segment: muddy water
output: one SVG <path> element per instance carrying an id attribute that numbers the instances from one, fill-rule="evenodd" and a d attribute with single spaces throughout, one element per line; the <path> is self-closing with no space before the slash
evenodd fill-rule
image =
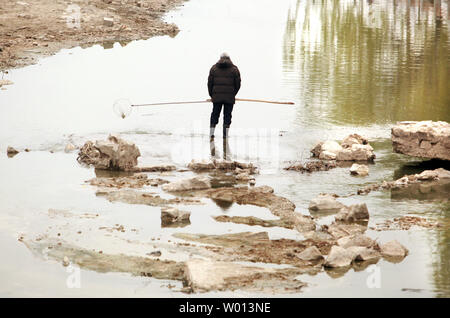
<path id="1" fill-rule="evenodd" d="M 76 154 L 62 151 L 69 141 L 79 145 L 88 139 L 103 138 L 114 131 L 137 143 L 141 150 L 140 164 L 173 163 L 181 167 L 194 158 L 207 158 L 212 155 L 207 135 L 210 105 L 160 106 L 135 109 L 127 119 L 121 119 L 112 112 L 112 103 L 119 98 L 128 98 L 134 103 L 207 99 L 206 80 L 209 69 L 222 51 L 227 51 L 241 70 L 242 80 L 241 98 L 294 100 L 295 106 L 236 103 L 229 145 L 224 145 L 217 137 L 214 156 L 254 162 L 262 168 L 256 184 L 273 186 L 278 195 L 287 197 L 297 205 L 297 211 L 306 214 L 309 200 L 324 191 L 345 195 L 356 192 L 359 187 L 438 166 L 448 165 L 441 162 L 423 162 L 392 153 L 389 137 L 391 125 L 399 120 L 450 120 L 450 56 L 449 5 L 447 1 L 426 2 L 390 1 L 355 2 L 351 1 L 244 1 L 192 0 L 166 17 L 182 29 L 175 38 L 161 37 L 128 43 L 65 50 L 32 66 L 11 71 L 8 76 L 15 84 L 0 92 L 0 228 L 0 245 L 5 252 L 0 263 L 0 295 L 9 296 L 183 296 L 177 290 L 181 283 L 116 273 L 103 273 L 81 269 L 81 288 L 67 288 L 68 270 L 40 252 L 31 253 L 17 238 L 20 234 L 56 236 L 83 247 L 108 253 L 138 255 L 161 250 L 165 259 L 184 260 L 190 255 L 171 253 L 175 232 L 218 234 L 247 231 L 268 231 L 271 238 L 303 238 L 290 230 L 214 222 L 211 215 L 251 215 L 266 219 L 274 218 L 267 209 L 236 205 L 220 206 L 209 200 L 200 206 L 185 206 L 192 212 L 191 224 L 183 228 L 160 228 L 159 208 L 110 202 L 95 195 L 96 189 L 83 183 L 96 175 L 94 171 L 76 165 Z M 401 263 L 378 262 L 380 288 L 369 288 L 370 272 L 351 270 L 337 279 L 325 272 L 299 278 L 309 284 L 298 296 L 382 296 L 415 297 L 450 296 L 450 229 L 413 228 L 408 231 L 367 232 L 381 242 L 396 239 L 410 249 L 410 255 Z M 307 159 L 313 143 L 328 138 L 337 140 L 354 131 L 368 137 L 378 156 L 367 178 L 352 178 L 345 167 L 309 175 L 280 169 L 290 162 Z M 341 199 L 343 203 L 366 202 L 371 215 L 369 226 L 402 215 L 416 215 L 449 224 L 450 208 L 447 195 L 436 199 L 399 197 L 389 192 L 373 192 L 368 195 Z M 7 145 L 29 150 L 9 159 L 5 154 Z M 155 176 L 170 180 L 193 175 L 186 172 Z M 323 216 L 319 223 L 330 223 L 333 217 Z M 125 232 L 111 230 L 117 224 L 123 225 Z M 49 209 L 70 212 L 49 213 Z M 209 295 L 237 295 L 224 292 Z M 159 189 L 150 188 L 163 196 Z"/>

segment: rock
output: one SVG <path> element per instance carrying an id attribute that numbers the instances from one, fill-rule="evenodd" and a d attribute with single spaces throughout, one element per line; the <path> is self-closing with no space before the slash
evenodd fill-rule
<path id="1" fill-rule="evenodd" d="M 365 221 L 369 219 L 369 213 L 367 207 L 365 203 L 361 204 L 355 204 L 348 207 L 343 207 L 335 217 L 336 222 L 337 221 L 352 222 L 361 221 Z"/>
<path id="2" fill-rule="evenodd" d="M 434 170 L 436 173 L 437 171 L 437 176 L 439 180 L 446 179 L 450 179 L 450 171 L 442 168 L 439 168 Z"/>
<path id="3" fill-rule="evenodd" d="M 216 221 L 221 222 L 231 222 L 237 224 L 245 224 L 251 226 L 274 227 L 282 227 L 290 229 L 293 229 L 295 224 L 293 221 L 285 219 L 270 220 L 266 220 L 262 219 L 252 216 L 236 216 L 221 215 L 213 217 Z"/>
<path id="4" fill-rule="evenodd" d="M 330 194 L 320 194 L 320 195 L 310 201 L 309 206 L 309 210 L 314 211 L 338 211 L 342 208 L 346 206 L 340 202 L 336 200 L 335 196 L 334 196 Z"/>
<path id="5" fill-rule="evenodd" d="M 300 259 L 306 261 L 318 261 L 324 259 L 324 258 L 319 249 L 315 246 L 312 246 L 307 248 L 299 254 L 296 256 Z"/>
<path id="6" fill-rule="evenodd" d="M 114 24 L 114 19 L 112 18 L 104 17 L 103 20 L 103 25 L 105 26 L 112 27 Z"/>
<path id="7" fill-rule="evenodd" d="M 165 199 L 147 192 L 138 191 L 127 189 L 123 189 L 115 191 L 97 191 L 95 196 L 102 196 L 111 202 L 121 202 L 129 204 L 137 204 L 153 206 L 162 206 L 176 204 L 191 205 L 191 204 L 195 205 L 202 204 L 200 200 L 193 198 L 183 198 L 177 197 L 169 199 Z"/>
<path id="8" fill-rule="evenodd" d="M 359 224 L 343 224 L 333 223 L 327 227 L 327 232 L 332 235 L 335 239 L 338 239 L 347 236 L 360 233 L 364 233 L 366 231 L 367 227 Z"/>
<path id="9" fill-rule="evenodd" d="M 377 250 L 369 248 L 363 248 L 365 249 L 361 250 L 355 258 L 356 261 L 370 261 L 379 259 L 381 256 L 380 252 L 377 251 Z"/>
<path id="10" fill-rule="evenodd" d="M 341 151 L 344 149 L 335 141 L 332 141 L 328 140 L 324 142 L 321 147 L 321 153 L 326 152 L 330 153 L 334 153 L 336 155 Z M 320 159 L 320 154 L 319 157 Z"/>
<path id="11" fill-rule="evenodd" d="M 435 192 L 449 192 L 446 189 L 446 184 L 450 176 L 450 171 L 442 168 L 439 168 L 434 170 L 426 170 L 419 174 L 411 175 L 406 175 L 394 181 L 384 181 L 380 184 L 375 184 L 367 186 L 357 191 L 358 194 L 366 194 L 374 190 L 385 189 L 392 189 L 392 194 L 401 192 L 405 192 L 403 197 L 408 196 L 407 193 L 411 191 L 411 197 L 417 196 L 413 189 L 418 188 L 419 193 L 429 193 L 433 194 Z M 426 184 L 419 184 L 422 182 L 426 182 Z M 444 191 L 439 191 L 440 187 Z M 406 189 L 405 191 L 401 191 L 401 189 Z M 429 196 L 430 200 L 433 196 Z M 398 196 L 402 197 L 403 195 Z"/>
<path id="12" fill-rule="evenodd" d="M 349 266 L 352 263 L 353 259 L 353 254 L 345 249 L 339 246 L 332 246 L 329 254 L 327 258 L 326 259 L 324 266 L 332 268 Z"/>
<path id="13" fill-rule="evenodd" d="M 369 145 L 353 144 L 350 148 L 346 148 L 341 151 L 337 154 L 336 160 L 341 161 L 373 161 L 376 157 L 374 153 L 373 152 L 373 148 Z"/>
<path id="14" fill-rule="evenodd" d="M 322 150 L 322 148 L 323 142 L 319 142 L 318 144 L 311 149 L 311 154 L 312 152 L 313 157 L 319 157 Z"/>
<path id="15" fill-rule="evenodd" d="M 14 84 L 12 81 L 4 79 L 0 79 L 0 87 L 4 85 L 10 85 Z"/>
<path id="16" fill-rule="evenodd" d="M 192 160 L 188 165 L 187 167 L 191 170 L 196 171 L 206 170 L 210 170 L 215 169 L 215 165 L 213 161 L 209 160 L 205 160 L 199 161 Z"/>
<path id="17" fill-rule="evenodd" d="M 337 166 L 335 161 L 329 161 L 315 160 L 313 161 L 309 161 L 303 164 L 302 163 L 290 165 L 289 167 L 284 168 L 284 170 L 288 170 L 299 171 L 303 173 L 305 172 L 312 173 L 310 172 L 323 171 L 327 171 L 331 169 L 336 168 Z"/>
<path id="18" fill-rule="evenodd" d="M 185 179 L 172 182 L 168 184 L 163 185 L 163 190 L 170 192 L 184 191 L 197 190 L 210 189 L 211 187 L 211 183 L 208 177 L 207 177 L 201 176 L 203 177 L 196 177 L 189 179 Z"/>
<path id="19" fill-rule="evenodd" d="M 169 183 L 168 181 L 160 178 L 154 179 L 148 179 L 148 176 L 145 174 L 135 174 L 135 175 L 123 177 L 114 177 L 108 178 L 100 177 L 91 179 L 87 181 L 90 185 L 102 187 L 113 188 L 141 188 L 147 185 L 156 186 L 164 184 Z"/>
<path id="20" fill-rule="evenodd" d="M 255 179 L 254 178 L 254 177 L 249 175 L 247 172 L 244 172 L 240 173 L 235 176 L 236 180 L 241 181 L 243 181 L 247 182 Z"/>
<path id="21" fill-rule="evenodd" d="M 251 163 L 243 163 L 235 161 L 225 160 L 203 160 L 199 161 L 193 160 L 187 166 L 190 170 L 198 172 L 199 171 L 221 170 L 224 171 L 233 171 L 235 174 L 246 173 L 250 175 L 258 172 L 257 168 Z"/>
<path id="22" fill-rule="evenodd" d="M 211 260 L 197 259 L 191 259 L 186 262 L 185 273 L 187 284 L 191 289 L 195 293 L 201 292 L 231 290 L 239 289 L 256 290 L 263 290 L 268 289 L 272 291 L 285 292 L 291 292 L 300 290 L 305 284 L 299 281 L 294 278 L 295 271 L 289 270 L 255 267 L 247 266 L 231 262 L 220 262 Z"/>
<path id="23" fill-rule="evenodd" d="M 64 151 L 67 153 L 69 153 L 75 150 L 76 148 L 77 150 L 77 147 L 71 143 L 68 143 L 65 148 Z"/>
<path id="24" fill-rule="evenodd" d="M 161 223 L 162 227 L 165 227 L 170 226 L 174 224 L 186 224 L 184 225 L 190 224 L 190 214 L 192 213 L 185 211 L 181 211 L 172 207 L 162 207 L 161 210 Z"/>
<path id="25" fill-rule="evenodd" d="M 373 249 L 361 246 L 351 246 L 346 249 L 349 254 L 350 252 L 353 261 L 370 261 L 378 259 L 381 256 L 379 252 Z"/>
<path id="26" fill-rule="evenodd" d="M 12 157 L 18 154 L 20 152 L 14 148 L 10 146 L 8 146 L 7 149 L 7 155 L 8 157 Z"/>
<path id="27" fill-rule="evenodd" d="M 362 246 L 352 246 L 347 248 L 346 249 L 347 253 L 351 256 L 352 261 L 356 260 L 356 259 L 366 248 Z"/>
<path id="28" fill-rule="evenodd" d="M 351 148 L 353 144 L 360 144 L 364 145 L 368 144 L 368 140 L 361 136 L 357 134 L 353 134 L 348 136 L 342 141 L 341 146 L 344 148 Z"/>
<path id="29" fill-rule="evenodd" d="M 291 217 L 286 216 L 285 219 L 291 220 L 295 225 L 295 229 L 301 233 L 305 232 L 314 231 L 316 228 L 316 224 L 313 219 L 309 216 L 305 216 L 298 213 L 293 213 L 295 214 Z"/>
<path id="30" fill-rule="evenodd" d="M 368 237 L 362 234 L 353 234 L 355 235 L 346 236 L 341 238 L 337 240 L 337 244 L 342 247 L 344 248 L 353 247 L 351 246 L 369 247 L 367 248 L 373 247 L 377 245 L 375 241 Z"/>
<path id="31" fill-rule="evenodd" d="M 366 176 L 369 174 L 369 170 L 368 166 L 364 165 L 362 165 L 354 163 L 351 167 L 350 170 L 350 174 L 355 175 L 362 176 Z"/>
<path id="32" fill-rule="evenodd" d="M 147 253 L 147 255 L 156 257 L 160 257 L 162 255 L 161 251 L 157 250 L 159 251 L 155 251 L 153 252 Z"/>
<path id="33" fill-rule="evenodd" d="M 334 141 L 326 141 L 322 143 L 318 143 L 311 151 L 314 157 L 319 157 L 319 159 L 327 160 L 348 161 L 372 161 L 375 159 L 375 155 L 373 152 L 373 148 L 369 145 L 367 140 L 361 136 L 357 134 L 353 134 L 346 137 L 343 141 L 341 145 Z"/>
<path id="34" fill-rule="evenodd" d="M 70 261 L 68 257 L 66 256 L 64 256 L 62 264 L 66 267 L 70 265 Z"/>
<path id="35" fill-rule="evenodd" d="M 428 158 L 433 158 L 445 160 L 450 160 L 450 124 L 443 121 L 414 121 L 410 122 L 398 122 L 391 130 L 391 138 L 394 152 L 417 157 Z"/>
<path id="36" fill-rule="evenodd" d="M 328 151 L 322 151 L 319 156 L 319 159 L 324 160 L 335 160 L 337 156 L 336 153 L 335 153 Z"/>
<path id="37" fill-rule="evenodd" d="M 114 135 L 110 135 L 106 141 L 96 141 L 95 144 L 90 141 L 86 142 L 80 150 L 78 155 L 77 162 L 85 164 L 92 165 L 97 169 L 120 170 L 128 171 L 137 166 L 137 159 L 140 155 L 140 151 L 135 144 L 124 140 Z"/>
<path id="38" fill-rule="evenodd" d="M 167 164 L 165 165 L 146 166 L 144 167 L 135 167 L 131 169 L 130 170 L 130 171 L 137 172 L 168 172 L 176 170 L 176 166 Z"/>
<path id="39" fill-rule="evenodd" d="M 381 245 L 380 248 L 381 253 L 384 257 L 393 258 L 404 258 L 409 253 L 408 249 L 407 249 L 397 241 L 393 240 L 394 241 L 391 241 Z"/>

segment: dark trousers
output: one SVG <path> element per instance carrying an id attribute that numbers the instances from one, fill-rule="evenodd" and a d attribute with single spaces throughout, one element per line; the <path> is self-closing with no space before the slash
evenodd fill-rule
<path id="1" fill-rule="evenodd" d="M 223 123 L 224 129 L 229 128 L 231 124 L 232 115 L 233 107 L 235 105 L 231 104 L 213 103 L 213 109 L 211 114 L 210 123 L 210 127 L 215 127 L 218 123 L 220 115 L 222 108 L 222 106 L 224 106 L 224 110 Z"/>

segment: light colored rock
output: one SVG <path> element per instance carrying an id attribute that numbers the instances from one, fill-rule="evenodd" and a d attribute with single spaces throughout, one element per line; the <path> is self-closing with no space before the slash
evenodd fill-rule
<path id="1" fill-rule="evenodd" d="M 397 241 L 393 240 L 394 241 L 391 241 L 381 245 L 380 248 L 381 254 L 385 257 L 400 258 L 404 258 L 409 253 L 408 249 L 407 249 Z"/>
<path id="2" fill-rule="evenodd" d="M 381 256 L 380 252 L 370 248 L 364 248 L 364 250 L 361 250 L 358 254 L 355 259 L 357 261 L 370 261 L 375 260 L 380 258 Z"/>
<path id="3" fill-rule="evenodd" d="M 353 259 L 353 254 L 342 247 L 338 246 L 332 246 L 329 254 L 327 258 L 326 259 L 324 266 L 327 267 L 333 268 L 349 266 L 352 263 Z"/>
<path id="4" fill-rule="evenodd" d="M 348 207 L 343 207 L 335 217 L 336 222 L 337 221 L 352 222 L 360 221 L 364 221 L 369 219 L 369 213 L 367 207 L 365 203 L 361 204 L 355 204 Z"/>
<path id="5" fill-rule="evenodd" d="M 227 277 L 237 277 L 242 276 L 244 277 L 252 273 L 265 271 L 263 269 L 248 267 L 234 263 L 222 262 L 216 262 L 211 260 L 191 259 L 186 264 L 186 276 L 188 284 L 194 292 L 204 292 L 212 290 L 221 290 L 225 289 Z"/>
<path id="6" fill-rule="evenodd" d="M 10 85 L 15 84 L 11 81 L 6 79 L 0 79 L 0 87 L 4 85 Z"/>
<path id="7" fill-rule="evenodd" d="M 439 168 L 437 169 L 434 170 L 437 172 L 438 179 L 450 179 L 450 171 L 442 168 Z"/>
<path id="8" fill-rule="evenodd" d="M 316 228 L 316 224 L 313 219 L 309 216 L 305 216 L 298 213 L 294 213 L 293 217 L 285 217 L 292 221 L 295 225 L 296 230 L 297 230 L 302 233 L 305 232 L 314 231 Z"/>
<path id="9" fill-rule="evenodd" d="M 328 140 L 324 142 L 321 147 L 321 153 L 324 152 L 328 152 L 333 153 L 337 155 L 339 152 L 343 150 L 343 148 L 335 141 Z"/>
<path id="10" fill-rule="evenodd" d="M 346 206 L 345 205 L 338 201 L 336 199 L 333 195 L 327 194 L 320 194 L 320 195 L 310 201 L 309 206 L 309 210 L 314 211 L 338 211 L 342 208 Z"/>
<path id="11" fill-rule="evenodd" d="M 71 143 L 68 143 L 65 148 L 64 151 L 67 153 L 69 153 L 77 149 L 77 147 Z"/>
<path id="12" fill-rule="evenodd" d="M 366 248 L 362 246 L 353 246 L 346 248 L 347 253 L 349 254 L 353 262 L 357 257 L 362 253 L 363 253 Z"/>
<path id="13" fill-rule="evenodd" d="M 176 223 L 190 223 L 190 214 L 192 213 L 185 211 L 181 211 L 175 208 L 171 207 L 162 207 L 161 210 L 161 221 L 163 225 L 170 225 Z"/>
<path id="14" fill-rule="evenodd" d="M 188 165 L 187 167 L 192 170 L 196 171 L 203 170 L 208 170 L 215 169 L 215 165 L 213 161 L 209 160 L 202 160 L 200 161 L 192 160 Z"/>
<path id="15" fill-rule="evenodd" d="M 346 236 L 341 238 L 337 240 L 337 244 L 342 247 L 346 248 L 354 246 L 367 247 L 372 247 L 376 245 L 376 242 L 370 238 L 362 234 L 353 234 L 355 235 Z"/>
<path id="16" fill-rule="evenodd" d="M 368 140 L 363 137 L 357 134 L 353 134 L 348 136 L 342 141 L 341 146 L 344 148 L 351 148 L 353 144 L 360 144 L 364 145 L 368 144 Z"/>
<path id="17" fill-rule="evenodd" d="M 115 135 L 110 135 L 107 140 L 99 140 L 94 143 L 90 141 L 86 142 L 79 152 L 77 160 L 81 163 L 93 166 L 98 169 L 121 170 L 131 170 L 138 164 L 137 159 L 140 155 L 139 150 L 135 144 L 124 140 Z"/>
<path id="18" fill-rule="evenodd" d="M 352 144 L 352 146 L 344 149 L 338 153 L 337 154 L 336 160 L 341 161 L 372 161 L 375 159 L 375 155 L 373 151 L 373 149 L 369 144 L 365 145 L 359 144 Z"/>
<path id="19" fill-rule="evenodd" d="M 68 257 L 66 256 L 64 256 L 62 264 L 66 267 L 70 265 L 70 261 Z"/>
<path id="20" fill-rule="evenodd" d="M 362 165 L 354 163 L 351 167 L 350 170 L 350 174 L 355 175 L 362 176 L 366 176 L 369 174 L 369 170 L 368 166 L 364 165 Z"/>
<path id="21" fill-rule="evenodd" d="M 186 191 L 193 190 L 200 190 L 207 189 L 211 188 L 211 183 L 208 177 L 202 176 L 198 177 L 193 178 L 180 180 L 176 181 L 163 185 L 163 190 L 170 192 Z"/>
<path id="22" fill-rule="evenodd" d="M 336 153 L 335 153 L 328 151 L 322 151 L 319 156 L 319 159 L 324 160 L 335 160 L 337 156 Z"/>
<path id="23" fill-rule="evenodd" d="M 450 160 L 450 124 L 443 121 L 414 121 L 410 122 L 398 122 L 391 130 L 391 137 L 393 148 L 395 152 L 417 157 L 442 159 L 443 160 Z"/>
<path id="24" fill-rule="evenodd" d="M 319 249 L 315 246 L 312 246 L 307 248 L 299 254 L 296 256 L 300 259 L 306 261 L 318 261 L 324 259 L 324 258 Z"/>
<path id="25" fill-rule="evenodd" d="M 353 261 L 369 261 L 377 259 L 381 256 L 379 252 L 373 249 L 362 246 L 351 246 L 346 249 L 349 254 L 350 252 Z"/>
<path id="26" fill-rule="evenodd" d="M 114 20 L 113 18 L 105 17 L 103 19 L 103 25 L 105 26 L 112 27 L 114 24 Z"/>
<path id="27" fill-rule="evenodd" d="M 331 235 L 336 239 L 355 234 L 361 234 L 365 232 L 367 228 L 368 227 L 358 224 L 355 223 L 351 224 L 340 224 L 333 222 L 332 224 L 328 226 L 327 232 Z"/>

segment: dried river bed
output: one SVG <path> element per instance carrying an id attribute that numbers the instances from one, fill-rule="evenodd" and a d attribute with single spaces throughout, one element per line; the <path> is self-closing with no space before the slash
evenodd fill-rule
<path id="1" fill-rule="evenodd" d="M 351 267 L 330 270 L 323 268 L 321 262 L 310 263 L 300 261 L 294 256 L 310 245 L 319 246 L 322 253 L 327 254 L 332 243 L 309 241 L 300 231 L 275 223 L 279 219 L 264 207 L 211 200 L 198 193 L 183 193 L 180 204 L 175 204 L 176 208 L 191 212 L 190 224 L 183 227 L 162 227 L 160 217 L 160 201 L 153 206 L 108 200 L 101 193 L 115 190 L 89 185 L 86 181 L 96 176 L 95 170 L 74 164 L 75 154 L 40 152 L 23 152 L 12 158 L 3 157 L 2 167 L 10 166 L 9 172 L 12 181 L 10 191 L 21 189 L 38 200 L 32 202 L 22 201 L 32 213 L 24 213 L 23 206 L 12 213 L 15 203 L 6 201 L 3 208 L 11 208 L 10 213 L 2 214 L 4 229 L 2 239 L 10 249 L 12 241 L 21 251 L 25 245 L 33 256 L 33 263 L 39 263 L 38 268 L 48 264 L 44 272 L 52 268 L 51 273 L 62 280 L 59 289 L 73 295 L 76 289 L 64 287 L 72 277 L 71 268 L 80 269 L 81 282 L 87 279 L 87 285 L 98 284 L 103 288 L 102 276 L 112 277 L 120 283 L 143 285 L 130 294 L 136 296 L 159 296 L 169 293 L 181 296 L 186 293 L 193 295 L 226 295 L 231 292 L 247 295 L 327 295 L 328 286 L 347 290 L 350 297 L 355 282 L 370 295 L 376 295 L 378 274 L 383 288 L 397 295 L 432 295 L 431 291 L 416 281 L 413 288 L 408 280 L 403 287 L 398 279 L 389 281 L 390 275 L 396 276 L 397 267 L 412 268 L 425 261 L 430 249 L 425 241 L 430 233 L 447 230 L 445 221 L 429 212 L 386 214 L 377 212 L 377 200 L 388 201 L 389 190 L 363 196 L 355 196 L 355 191 L 348 191 L 352 196 L 340 198 L 343 203 L 367 202 L 371 217 L 366 234 L 381 244 L 395 238 L 410 250 L 409 255 L 398 263 L 381 259 L 376 262 L 376 267 L 370 266 L 373 262 L 354 263 Z M 204 267 L 222 264 L 228 268 L 236 266 L 236 271 L 250 271 L 237 280 L 221 284 L 219 290 L 192 289 L 186 279 L 186 262 L 213 259 L 217 264 L 199 264 Z M 441 222 L 442 227 L 411 226 L 406 230 L 378 226 L 407 214 Z M 148 177 L 171 181 L 196 176 L 181 165 L 176 172 L 148 173 Z M 285 177 L 323 178 L 332 173 L 343 176 L 348 173 L 348 167 L 307 174 L 279 171 Z M 251 217 L 268 222 L 265 226 L 220 222 L 214 218 L 219 216 L 247 220 Z M 176 197 L 161 190 L 159 186 L 144 186 L 144 189 L 123 189 L 119 191 L 144 191 L 168 201 Z M 39 163 L 48 168 L 49 178 L 43 184 L 30 162 Z M 255 175 L 258 187 L 263 179 L 275 188 L 275 195 L 279 196 L 275 175 Z M 31 258 L 25 253 L 14 253 L 2 266 L 7 268 L 21 262 L 21 258 Z M 313 215 L 317 224 L 331 224 L 334 214 Z M 297 205 L 296 212 L 308 215 L 306 195 Z M 84 288 L 77 289 L 80 295 L 91 295 L 96 289 L 88 290 Z M 56 192 L 51 189 L 64 178 L 66 184 Z M 11 291 L 13 280 L 7 279 L 4 292 Z M 410 199 L 396 200 L 393 195 L 393 204 L 403 204 Z M 20 280 L 23 284 L 32 286 L 35 280 Z M 100 177 L 108 176 L 108 172 L 97 171 Z M 43 293 L 50 296 L 55 289 L 51 288 Z M 93 280 L 93 272 L 101 275 Z M 255 239 L 261 243 L 254 246 Z M 446 201 L 444 196 L 437 201 Z M 27 271 L 26 266 L 19 271 Z"/>

